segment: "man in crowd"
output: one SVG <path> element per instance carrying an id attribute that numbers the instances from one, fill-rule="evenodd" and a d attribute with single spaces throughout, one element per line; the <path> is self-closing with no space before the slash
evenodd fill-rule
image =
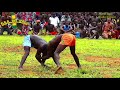
<path id="1" fill-rule="evenodd" d="M 12 35 L 12 33 L 8 26 L 8 24 L 4 25 L 1 24 L 1 28 L 0 35 L 3 35 L 3 32 L 6 31 L 8 32 L 8 34 Z M 11 17 L 8 17 L 10 16 L 6 13 L 3 13 L 5 14 L 1 17 L 0 22 L 2 23 L 7 22 L 7 19 L 10 23 L 11 21 Z"/>
<path id="2" fill-rule="evenodd" d="M 86 33 L 86 29 L 85 29 L 83 24 L 81 24 L 80 26 L 79 24 L 79 29 L 75 31 L 78 32 L 80 33 L 80 37 L 82 38 L 85 38 L 87 34 Z"/>
<path id="3" fill-rule="evenodd" d="M 98 39 L 99 37 L 99 35 L 97 29 L 97 23 L 95 22 L 93 22 L 89 25 L 91 25 L 90 28 L 90 37 L 91 39 L 95 38 Z"/>
<path id="4" fill-rule="evenodd" d="M 102 29 L 103 29 L 103 36 L 106 40 L 107 39 L 112 37 L 112 35 L 114 24 L 112 23 L 110 17 L 109 19 L 108 17 L 107 22 L 105 22 Z"/>
<path id="5" fill-rule="evenodd" d="M 57 30 L 58 27 L 60 22 L 59 18 L 57 17 L 55 13 L 54 12 L 50 18 L 49 16 L 50 23 L 54 25 L 55 29 Z"/>
<path id="6" fill-rule="evenodd" d="M 46 35 L 47 34 L 52 35 L 56 35 L 57 33 L 57 32 L 53 24 L 50 24 L 50 21 L 48 21 L 48 25 L 45 26 L 45 31 L 46 29 L 45 34 Z"/>
<path id="7" fill-rule="evenodd" d="M 42 27 L 40 25 L 40 20 L 37 20 L 35 25 L 33 27 L 33 33 L 36 35 L 40 34 L 39 33 L 39 31 L 41 35 L 42 33 L 42 29 L 41 31 Z"/>
<path id="8" fill-rule="evenodd" d="M 71 24 L 70 26 L 69 22 L 66 21 L 64 25 L 62 25 L 60 29 L 61 31 L 59 32 L 63 33 L 70 32 L 72 33 L 72 29 L 73 31 Z"/>

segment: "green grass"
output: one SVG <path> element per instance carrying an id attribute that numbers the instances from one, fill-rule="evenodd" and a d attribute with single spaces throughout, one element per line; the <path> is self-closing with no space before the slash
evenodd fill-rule
<path id="1" fill-rule="evenodd" d="M 0 36 L 0 78 L 120 78 L 120 40 L 116 40 L 112 39 L 113 40 L 107 40 L 101 39 L 97 40 L 93 39 L 94 40 L 88 39 L 77 39 L 76 52 L 79 58 L 79 60 L 82 66 L 82 70 L 78 70 L 73 58 L 68 47 L 59 55 L 61 56 L 60 60 L 62 67 L 63 65 L 64 73 L 60 74 L 54 74 L 55 70 L 56 70 L 56 66 L 52 59 L 53 58 L 51 58 L 46 61 L 46 65 L 47 65 L 51 68 L 45 68 L 41 67 L 41 66 L 35 58 L 35 56 L 36 50 L 32 48 L 30 54 L 27 59 L 24 65 L 24 70 L 19 72 L 18 67 L 19 66 L 23 53 L 24 55 L 24 51 L 22 45 L 24 37 L 25 36 L 19 36 L 17 35 L 11 36 L 4 34 L 6 35 Z M 54 38 L 54 36 L 40 36 L 48 42 Z"/>

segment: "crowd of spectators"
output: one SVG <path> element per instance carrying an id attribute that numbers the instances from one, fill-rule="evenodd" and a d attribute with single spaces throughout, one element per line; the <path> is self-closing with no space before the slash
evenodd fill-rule
<path id="1" fill-rule="evenodd" d="M 15 33 L 21 35 L 26 35 L 30 33 L 28 32 L 32 32 L 32 34 L 41 35 L 51 35 L 62 34 L 66 32 L 69 32 L 75 35 L 79 38 L 85 38 L 87 37 L 92 39 L 95 38 L 97 39 L 101 37 L 102 38 L 109 39 L 114 38 L 119 39 L 120 37 L 120 12 L 7 12 L 3 12 L 1 13 L 0 22 L 3 22 L 9 20 L 11 23 L 12 21 L 12 17 L 10 17 L 14 14 L 16 18 L 16 20 L 23 20 L 29 23 L 29 25 L 26 25 L 22 23 L 17 23 L 17 28 L 14 28 L 12 24 L 7 24 L 3 26 L 0 23 L 0 35 L 3 35 L 4 31 L 5 31 L 9 32 L 7 34 L 13 35 L 13 33 Z"/>

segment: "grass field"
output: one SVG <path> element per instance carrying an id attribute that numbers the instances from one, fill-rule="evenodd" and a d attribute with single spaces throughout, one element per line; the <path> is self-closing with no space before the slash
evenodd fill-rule
<path id="1" fill-rule="evenodd" d="M 51 58 L 46 61 L 46 65 L 47 65 L 51 68 L 45 68 L 41 67 L 41 66 L 35 58 L 35 55 L 36 51 L 33 47 L 31 50 L 31 52 L 24 65 L 24 69 L 23 71 L 19 71 L 18 68 L 19 65 L 23 54 L 24 54 L 24 50 L 23 49 L 22 44 L 24 37 L 25 36 L 16 36 L 18 35 L 13 36 L 3 35 L 4 36 L 0 36 L 0 78 L 120 78 L 120 40 L 105 40 L 101 39 L 97 40 L 93 39 L 94 40 L 88 39 L 77 39 L 76 52 L 79 58 L 80 62 L 82 66 L 82 70 L 78 70 L 73 58 L 70 53 L 69 50 L 69 48 L 67 48 L 59 55 L 61 56 L 60 60 L 62 67 L 63 65 L 64 73 L 58 74 L 54 74 L 56 67 L 55 63 L 51 60 L 53 59 Z M 54 36 L 42 36 L 40 37 L 44 38 L 47 42 L 51 40 Z"/>

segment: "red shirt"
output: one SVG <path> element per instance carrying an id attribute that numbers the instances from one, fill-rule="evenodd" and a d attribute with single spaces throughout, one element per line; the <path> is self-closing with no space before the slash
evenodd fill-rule
<path id="1" fill-rule="evenodd" d="M 40 12 L 36 12 L 36 15 L 40 15 Z"/>
<path id="2" fill-rule="evenodd" d="M 104 26 L 105 24 L 104 31 L 109 31 L 107 30 L 113 29 L 113 23 L 111 21 L 110 23 L 106 22 L 105 22 Z"/>

